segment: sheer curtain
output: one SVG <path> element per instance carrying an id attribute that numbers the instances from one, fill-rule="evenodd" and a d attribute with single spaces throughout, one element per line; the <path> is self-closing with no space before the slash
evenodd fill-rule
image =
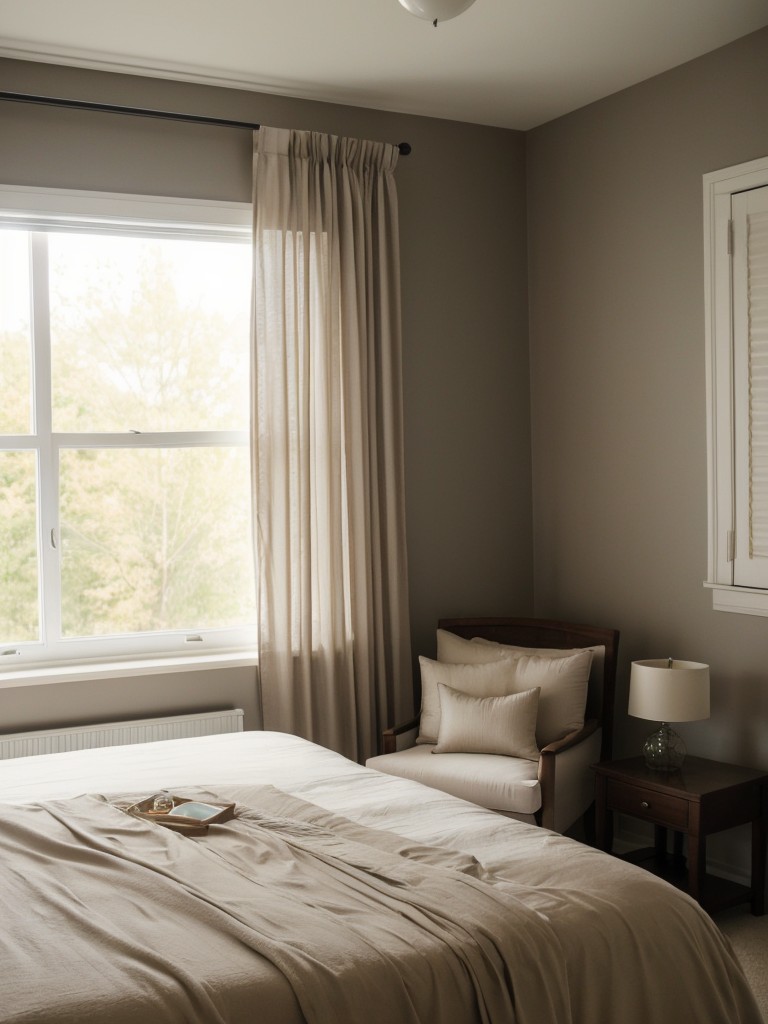
<path id="1" fill-rule="evenodd" d="M 298 734 L 360 761 L 375 752 L 380 729 L 411 714 L 412 695 L 404 515 L 400 313 L 397 201 L 394 174 L 398 153 L 395 146 L 264 127 L 254 137 L 253 481 L 259 617 L 259 661 L 264 727 Z"/>

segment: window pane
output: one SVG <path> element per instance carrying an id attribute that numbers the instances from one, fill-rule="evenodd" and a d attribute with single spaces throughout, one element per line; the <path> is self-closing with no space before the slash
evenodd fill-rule
<path id="1" fill-rule="evenodd" d="M 60 454 L 62 569 L 62 632 L 66 638 L 180 629 L 193 631 L 241 625 L 255 620 L 250 521 L 248 448 L 213 448 L 64 450 Z"/>
<path id="2" fill-rule="evenodd" d="M 28 451 L 0 451 L 0 644 L 10 644 L 38 640 L 40 621 L 38 589 L 38 564 L 36 498 L 36 453 Z"/>
<path id="3" fill-rule="evenodd" d="M 30 284 L 29 234 L 23 231 L 0 230 L 0 396 L 0 434 L 27 434 L 31 429 Z"/>
<path id="4" fill-rule="evenodd" d="M 250 269 L 249 246 L 226 242 L 60 233 L 49 236 L 53 413 L 55 432 L 125 431 L 243 430 L 248 428 Z"/>

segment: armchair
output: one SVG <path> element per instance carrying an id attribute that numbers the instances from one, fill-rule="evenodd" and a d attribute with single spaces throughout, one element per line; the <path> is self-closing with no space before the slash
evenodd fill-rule
<path id="1" fill-rule="evenodd" d="M 471 743 L 467 752 L 435 753 L 435 737 L 427 734 L 424 725 L 428 691 L 424 689 L 421 715 L 409 722 L 386 729 L 382 735 L 382 754 L 367 760 L 367 766 L 386 773 L 419 781 L 509 816 L 563 833 L 592 805 L 594 784 L 590 764 L 611 757 L 615 684 L 619 631 L 546 620 L 509 618 L 449 618 L 438 622 L 438 663 L 421 666 L 435 676 L 434 664 L 458 667 L 461 660 L 477 665 L 503 662 L 517 672 L 524 667 L 538 673 L 541 694 L 536 729 L 538 760 L 472 749 Z M 584 683 L 562 682 L 567 661 L 574 662 L 574 670 L 585 664 L 584 648 L 592 652 L 584 700 Z M 495 678 L 492 697 L 509 691 L 498 689 L 498 672 L 492 668 L 486 676 Z M 448 666 L 435 672 L 447 679 L 461 678 Z M 471 683 L 479 695 L 481 683 Z M 554 675 L 547 675 L 552 664 Z"/>

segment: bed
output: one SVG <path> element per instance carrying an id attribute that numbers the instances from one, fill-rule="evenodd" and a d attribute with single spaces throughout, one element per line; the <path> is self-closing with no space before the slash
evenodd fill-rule
<path id="1" fill-rule="evenodd" d="M 691 899 L 637 868 L 534 825 L 522 824 L 415 782 L 380 774 L 293 735 L 247 732 L 7 760 L 0 764 L 1 1022 L 231 1022 L 334 1022 L 467 1024 L 478 1021 L 511 1024 L 663 1024 L 688 1020 L 718 1024 L 758 1024 L 761 1017 L 726 939 Z M 186 796 L 237 803 L 238 816 L 196 839 L 126 815 L 127 801 L 166 788 Z"/>

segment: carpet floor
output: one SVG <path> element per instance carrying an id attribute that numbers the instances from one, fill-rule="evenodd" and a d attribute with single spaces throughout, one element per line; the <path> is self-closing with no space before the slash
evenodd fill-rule
<path id="1" fill-rule="evenodd" d="M 723 932 L 729 939 L 749 981 L 762 1012 L 764 1021 L 768 1022 L 768 916 L 754 917 L 745 906 L 718 913 L 714 919 Z"/>

